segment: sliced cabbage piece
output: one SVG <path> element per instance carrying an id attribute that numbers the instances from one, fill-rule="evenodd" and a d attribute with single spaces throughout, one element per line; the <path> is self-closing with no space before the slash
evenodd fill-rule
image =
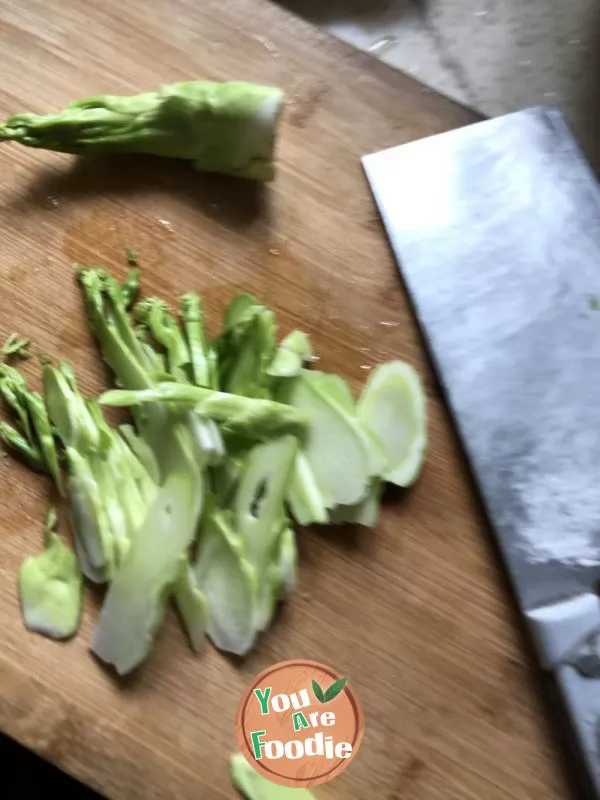
<path id="1" fill-rule="evenodd" d="M 348 411 L 348 406 L 338 401 L 338 389 L 331 391 L 328 379 L 318 371 L 302 370 L 289 391 L 288 402 L 294 407 L 305 414 L 308 420 L 308 428 L 302 440 L 302 452 L 311 471 L 323 504 L 328 509 L 341 505 L 352 505 L 361 501 L 367 494 L 373 477 L 378 475 L 385 462 L 381 450 L 363 428 L 356 416 Z M 312 493 L 306 489 L 303 494 L 308 497 Z M 302 479 L 296 472 L 295 479 Z"/>
<path id="2" fill-rule="evenodd" d="M 378 522 L 380 509 L 380 501 L 383 488 L 383 483 L 381 479 L 375 477 L 364 499 L 355 505 L 345 506 L 338 506 L 330 511 L 328 521 L 333 524 L 357 524 L 369 527 L 375 526 Z"/>
<path id="3" fill-rule="evenodd" d="M 202 504 L 203 492 L 199 482 L 200 478 L 189 471 L 182 469 L 169 472 L 139 532 L 134 538 L 123 562 L 116 572 L 107 594 L 93 637 L 91 650 L 103 661 L 113 665 L 121 676 L 135 669 L 148 656 L 156 632 L 162 620 L 166 603 L 180 575 L 182 561 L 195 533 Z"/>
<path id="4" fill-rule="evenodd" d="M 310 361 L 313 357 L 312 347 L 309 336 L 305 333 L 299 330 L 294 330 L 283 339 L 267 371 L 268 374 L 273 377 L 292 377 L 297 376 L 306 361 Z"/>
<path id="5" fill-rule="evenodd" d="M 182 619 L 192 646 L 195 652 L 199 652 L 203 649 L 208 615 L 208 604 L 205 597 L 198 587 L 194 573 L 187 559 L 183 559 L 180 573 L 175 586 L 174 594 L 177 607 Z"/>
<path id="6" fill-rule="evenodd" d="M 256 572 L 244 555 L 241 542 L 232 525 L 232 514 L 223 511 L 211 510 L 207 515 L 201 530 L 194 572 L 196 585 L 206 599 L 208 611 L 206 625 L 207 634 L 218 649 L 241 656 L 246 654 L 252 648 L 255 638 L 254 614 L 256 591 Z"/>
<path id="7" fill-rule="evenodd" d="M 406 488 L 413 484 L 421 471 L 427 447 L 427 419 L 426 396 L 420 376 L 412 366 L 402 361 L 396 360 L 379 365 L 371 373 L 357 404 L 358 418 L 376 439 L 385 453 L 387 464 L 381 475 L 385 480 Z"/>

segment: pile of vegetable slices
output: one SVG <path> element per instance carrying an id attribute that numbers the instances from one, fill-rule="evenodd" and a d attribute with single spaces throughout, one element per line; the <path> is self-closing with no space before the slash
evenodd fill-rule
<path id="1" fill-rule="evenodd" d="M 385 481 L 408 487 L 420 473 L 427 444 L 425 396 L 420 378 L 412 367 L 401 361 L 388 362 L 373 369 L 358 401 L 342 377 L 311 368 L 312 348 L 307 334 L 294 330 L 278 342 L 275 313 L 249 294 L 237 294 L 225 309 L 220 333 L 212 340 L 207 335 L 201 298 L 193 292 L 182 295 L 177 314 L 158 298 L 139 299 L 139 269 L 131 269 L 122 283 L 104 269 L 77 267 L 77 277 L 83 293 L 86 317 L 117 386 L 96 399 L 82 396 L 70 365 L 42 360 L 43 394 L 33 392 L 16 366 L 0 363 L 0 391 L 14 422 L 0 425 L 0 434 L 12 452 L 37 471 L 48 473 L 67 503 L 76 552 L 56 533 L 56 512 L 51 508 L 46 523 L 44 552 L 23 561 L 19 581 L 22 612 L 28 628 L 58 639 L 75 635 L 81 615 L 83 577 L 108 588 L 91 643 L 92 652 L 122 675 L 131 672 L 148 657 L 168 601 L 175 602 L 193 648 L 199 652 L 207 635 L 218 649 L 240 655 L 248 653 L 272 620 L 278 603 L 289 597 L 297 581 L 298 557 L 294 525 L 351 523 L 374 526 Z M 107 407 L 127 407 L 132 420 L 115 427 L 104 414 Z M 5 347 L 5 356 L 24 355 L 25 343 L 13 335 Z"/>

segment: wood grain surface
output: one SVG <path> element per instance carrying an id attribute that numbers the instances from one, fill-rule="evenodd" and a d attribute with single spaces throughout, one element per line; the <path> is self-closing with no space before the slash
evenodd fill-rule
<path id="1" fill-rule="evenodd" d="M 235 746 L 235 712 L 245 686 L 256 673 L 278 660 L 299 657 L 319 660 L 350 676 L 365 711 L 366 733 L 359 756 L 342 777 L 317 791 L 319 798 L 400 800 L 563 799 L 568 794 L 558 754 L 488 532 L 358 162 L 362 154 L 471 122 L 474 115 L 261 0 L 128 0 L 1 0 L 0 5 L 0 113 L 56 110 L 74 98 L 102 92 L 129 93 L 186 78 L 243 79 L 276 84 L 285 89 L 289 101 L 280 134 L 278 179 L 270 188 L 194 174 L 186 165 L 150 159 L 76 161 L 69 157 L 0 145 L 0 334 L 15 330 L 32 338 L 37 351 L 72 362 L 86 391 L 96 392 L 107 382 L 84 322 L 72 261 L 101 263 L 122 275 L 127 244 L 140 253 L 144 291 L 172 298 L 184 290 L 200 290 L 215 325 L 225 302 L 240 288 L 254 293 L 278 311 L 282 332 L 299 325 L 313 336 L 322 369 L 340 371 L 358 390 L 372 365 L 389 358 L 406 358 L 423 373 L 429 394 L 430 451 L 424 475 L 412 492 L 387 498 L 381 522 L 375 530 L 300 531 L 301 581 L 295 596 L 250 657 L 233 662 L 207 646 L 202 657 L 193 656 L 174 613 L 169 613 L 152 658 L 136 676 L 119 684 L 87 651 L 100 597 L 88 591 L 81 635 L 61 646 L 25 632 L 18 610 L 15 576 L 24 554 L 38 552 L 50 484 L 5 458 L 0 461 L 0 729 L 110 797 L 132 800 L 233 798 L 226 760 Z M 33 360 L 26 369 L 37 380 L 38 370 Z"/>

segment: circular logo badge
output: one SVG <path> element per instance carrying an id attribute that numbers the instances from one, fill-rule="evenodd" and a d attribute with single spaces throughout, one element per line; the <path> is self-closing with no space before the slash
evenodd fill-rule
<path id="1" fill-rule="evenodd" d="M 348 678 L 327 666 L 313 661 L 293 660 L 278 663 L 261 672 L 252 682 L 243 695 L 237 715 L 237 738 L 240 749 L 250 764 L 266 778 L 277 784 L 296 788 L 313 786 L 329 782 L 343 771 L 357 754 L 364 732 L 364 720 L 360 703 Z"/>

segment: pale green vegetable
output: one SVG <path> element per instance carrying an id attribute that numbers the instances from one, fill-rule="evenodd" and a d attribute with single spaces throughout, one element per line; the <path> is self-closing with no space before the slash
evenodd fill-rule
<path id="1" fill-rule="evenodd" d="M 90 451 L 98 450 L 102 444 L 99 430 L 86 402 L 77 388 L 75 378 L 67 364 L 62 363 L 56 368 L 48 361 L 44 363 L 43 373 L 45 401 L 50 419 L 65 446 L 75 447 L 79 450 Z"/>
<path id="2" fill-rule="evenodd" d="M 364 499 L 357 504 L 347 506 L 341 505 L 334 508 L 329 512 L 328 522 L 335 524 L 341 524 L 345 523 L 362 525 L 368 527 L 372 527 L 376 525 L 379 519 L 380 501 L 383 488 L 383 481 L 379 478 L 374 478 Z"/>
<path id="3" fill-rule="evenodd" d="M 309 420 L 309 429 L 295 463 L 288 489 L 287 498 L 294 517 L 300 525 L 349 522 L 366 525 L 375 524 L 378 518 L 380 491 L 380 475 L 385 466 L 385 456 L 378 443 L 357 417 L 355 404 L 349 385 L 339 375 L 302 369 L 297 379 L 282 387 L 281 397 L 307 413 Z"/>
<path id="4" fill-rule="evenodd" d="M 249 560 L 256 568 L 260 576 L 273 554 L 285 515 L 284 504 L 285 490 L 297 449 L 297 439 L 289 435 L 256 446 L 251 449 L 243 467 L 243 475 L 233 504 L 235 515 L 235 528 L 243 539 L 245 551 Z"/>
<path id="5" fill-rule="evenodd" d="M 195 652 L 200 652 L 203 647 L 209 610 L 208 604 L 204 595 L 198 588 L 196 578 L 186 558 L 181 565 L 181 570 L 176 582 L 174 594 L 178 610 L 182 618 L 192 646 Z"/>
<path id="6" fill-rule="evenodd" d="M 0 436 L 34 468 L 50 473 L 60 488 L 66 466 L 66 492 L 79 568 L 92 581 L 110 583 L 93 637 L 92 650 L 121 675 L 136 669 L 148 656 L 168 602 L 174 599 L 194 650 L 200 651 L 207 635 L 220 650 L 246 655 L 273 619 L 278 604 L 290 597 L 298 577 L 298 546 L 287 507 L 298 522 L 376 524 L 384 479 L 406 468 L 424 426 L 424 401 L 418 381 L 398 362 L 374 372 L 357 408 L 348 383 L 339 376 L 304 368 L 313 356 L 308 336 L 295 330 L 277 344 L 275 314 L 250 294 L 237 294 L 225 309 L 221 333 L 212 342 L 207 336 L 201 300 L 194 292 L 181 296 L 178 315 L 157 297 L 139 301 L 139 272 L 132 269 L 121 283 L 100 268 L 79 268 L 78 276 L 84 292 L 86 315 L 118 387 L 96 400 L 83 397 L 70 366 L 43 361 L 44 397 L 30 391 L 20 372 L 0 362 L 0 390 L 15 424 L 0 423 Z M 133 423 L 112 427 L 104 416 L 99 403 L 131 409 Z M 65 558 L 60 541 L 50 537 L 46 559 Z M 21 350 L 18 337 L 7 348 Z"/>
<path id="7" fill-rule="evenodd" d="M 230 756 L 230 771 L 233 784 L 236 789 L 243 794 L 247 800 L 315 800 L 315 796 L 309 789 L 285 787 L 271 782 L 256 771 L 241 753 Z"/>
<path id="8" fill-rule="evenodd" d="M 270 376 L 277 377 L 294 377 L 298 375 L 305 362 L 310 361 L 313 357 L 312 347 L 308 335 L 296 329 L 286 336 L 282 341 L 277 351 L 273 360 L 269 366 L 267 372 Z"/>
<path id="9" fill-rule="evenodd" d="M 125 279 L 119 288 L 120 294 L 123 299 L 124 306 L 128 311 L 136 301 L 139 295 L 140 271 L 137 267 L 137 255 L 128 247 L 126 251 L 127 262 L 130 268 Z"/>
<path id="10" fill-rule="evenodd" d="M 126 261 L 129 266 L 134 267 L 139 266 L 139 261 L 138 256 L 135 250 L 131 247 L 127 247 L 125 255 L 126 255 Z"/>
<path id="11" fill-rule="evenodd" d="M 170 311 L 166 303 L 158 298 L 148 298 L 137 303 L 133 310 L 136 321 L 146 326 L 154 338 L 164 349 L 166 353 L 166 362 L 168 371 L 176 380 L 189 381 L 191 362 L 190 352 L 184 337 L 175 318 Z"/>
<path id="12" fill-rule="evenodd" d="M 207 81 L 188 81 L 161 86 L 157 91 L 130 96 L 101 95 L 74 101 L 61 113 L 43 116 L 27 113 L 13 115 L 0 126 L 0 141 L 14 141 L 26 146 L 74 154 L 102 153 L 143 153 L 192 161 L 197 170 L 227 173 L 264 182 L 274 178 L 274 149 L 278 122 L 283 108 L 283 94 L 280 89 L 243 82 L 215 83 Z"/>
<path id="13" fill-rule="evenodd" d="M 193 410 L 198 414 L 218 422 L 226 432 L 253 440 L 266 440 L 288 433 L 301 435 L 306 427 L 306 415 L 301 411 L 275 401 L 252 398 L 174 382 L 161 382 L 151 389 L 137 391 L 113 390 L 104 393 L 100 398 L 99 403 L 115 407 L 131 407 L 160 404 L 186 410 Z"/>
<path id="14" fill-rule="evenodd" d="M 28 392 L 25 396 L 26 402 L 33 428 L 35 432 L 40 451 L 43 456 L 47 469 L 52 476 L 60 493 L 63 494 L 63 484 L 55 442 L 46 405 L 41 395 L 36 392 Z"/>
<path id="15" fill-rule="evenodd" d="M 313 475 L 324 507 L 330 509 L 338 505 L 352 505 L 361 501 L 366 495 L 373 477 L 378 475 L 383 465 L 383 459 L 378 447 L 369 437 L 358 421 L 337 398 L 337 394 L 330 391 L 322 373 L 302 370 L 289 392 L 288 399 L 290 404 L 307 415 L 309 420 L 307 435 L 303 439 L 302 452 Z"/>
<path id="16" fill-rule="evenodd" d="M 83 398 L 77 387 L 75 376 L 67 365 L 61 364 L 57 368 L 46 362 L 43 370 L 45 393 L 45 407 L 63 446 L 69 475 L 67 483 L 69 510 L 77 552 L 84 575 L 96 582 L 105 582 L 111 578 L 127 553 L 131 540 L 145 518 L 149 504 L 153 501 L 158 490 L 156 483 L 121 435 L 107 424 L 97 403 Z"/>
<path id="17" fill-rule="evenodd" d="M 291 527 L 286 527 L 280 536 L 277 548 L 275 559 L 271 567 L 275 590 L 278 599 L 286 599 L 290 597 L 297 582 L 298 570 L 298 551 L 295 532 Z"/>
<path id="18" fill-rule="evenodd" d="M 148 654 L 168 596 L 174 591 L 191 640 L 199 647 L 201 636 L 201 597 L 190 587 L 188 593 L 176 580 L 184 566 L 187 548 L 195 536 L 203 495 L 203 479 L 196 458 L 198 454 L 191 426 L 181 417 L 156 408 L 144 421 L 144 432 L 161 423 L 162 429 L 152 428 L 154 450 L 130 428 L 122 436 L 107 424 L 97 403 L 84 400 L 78 392 L 73 374 L 63 365 L 57 369 L 47 364 L 44 369 L 47 404 L 54 424 L 64 444 L 69 472 L 69 502 L 78 556 L 86 575 L 93 581 L 112 580 L 94 637 L 94 649 L 98 656 L 114 666 L 123 674 L 135 668 Z M 124 379 L 152 386 L 153 356 L 135 340 L 126 311 L 135 291 L 131 280 L 127 298 L 123 289 L 97 272 L 83 277 L 98 295 L 92 307 L 101 340 Z M 120 597 L 128 604 L 128 613 L 120 613 Z M 163 486 L 156 485 L 161 473 L 165 475 Z M 143 456 L 139 459 L 129 443 Z"/>
<path id="19" fill-rule="evenodd" d="M 208 610 L 206 632 L 217 648 L 241 656 L 249 652 L 255 642 L 254 610 L 257 587 L 256 572 L 244 555 L 242 542 L 232 525 L 231 514 L 214 510 L 208 513 L 200 534 L 196 562 L 193 568 L 196 584 L 206 599 Z"/>
<path id="20" fill-rule="evenodd" d="M 278 535 L 275 549 L 266 567 L 259 589 L 255 618 L 255 626 L 259 632 L 266 630 L 272 619 L 278 602 L 286 601 L 291 596 L 296 585 L 298 572 L 298 551 L 295 531 L 286 524 Z"/>
<path id="21" fill-rule="evenodd" d="M 321 390 L 325 393 L 348 413 L 355 417 L 356 413 L 356 404 L 349 385 L 340 375 L 333 373 L 327 373 L 314 370 L 310 372 L 311 379 L 315 385 L 319 386 Z"/>
<path id="22" fill-rule="evenodd" d="M 26 557 L 21 565 L 19 575 L 19 589 L 22 612 L 25 624 L 28 629 L 42 634 L 54 639 L 68 639 L 76 633 L 80 623 L 82 599 L 82 574 L 75 554 L 60 538 L 56 532 L 57 517 L 53 507 L 48 514 L 45 525 L 45 551 L 39 555 Z"/>
<path id="23" fill-rule="evenodd" d="M 40 472 L 48 472 L 46 461 L 39 446 L 35 443 L 27 439 L 18 429 L 6 422 L 0 420 L 0 437 L 6 446 L 12 450 L 14 454 L 28 466 L 35 471 Z"/>
<path id="24" fill-rule="evenodd" d="M 76 551 L 84 574 L 92 581 L 98 583 L 105 583 L 113 573 L 115 553 L 113 533 L 100 489 L 88 462 L 75 448 L 67 447 L 65 451 L 69 475 L 67 482 L 69 514 L 73 530 Z"/>
<path id="25" fill-rule="evenodd" d="M 226 451 L 220 429 L 214 420 L 213 420 L 194 409 L 184 416 L 185 420 L 194 442 L 196 455 L 199 463 L 206 464 L 212 466 L 220 464 L 226 455 Z"/>
<path id="26" fill-rule="evenodd" d="M 0 364 L 0 391 L 4 401 L 15 417 L 17 423 L 25 438 L 31 443 L 34 437 L 32 424 L 30 419 L 25 396 L 29 390 L 25 379 L 18 370 L 13 367 L 4 364 Z"/>
<path id="27" fill-rule="evenodd" d="M 119 433 L 107 424 L 96 402 L 89 401 L 89 406 L 105 443 L 103 456 L 97 465 L 97 478 L 109 517 L 113 520 L 112 526 L 117 550 L 115 563 L 118 567 L 146 517 L 148 508 L 154 501 L 158 492 L 158 486 Z"/>
<path id="28" fill-rule="evenodd" d="M 0 392 L 8 408 L 13 414 L 17 428 L 5 422 L 0 423 L 0 437 L 24 462 L 37 471 L 51 473 L 59 490 L 63 491 L 62 481 L 54 437 L 47 411 L 43 399 L 39 393 L 30 390 L 24 377 L 14 368 L 5 364 L 0 364 Z M 24 340 L 14 339 L 17 343 Z"/>
<path id="29" fill-rule="evenodd" d="M 183 384 L 196 383 L 199 357 L 205 358 L 206 374 L 199 376 L 209 382 L 216 380 L 214 369 L 215 364 L 207 344 L 204 340 L 199 305 L 192 303 L 192 297 L 188 295 L 187 299 L 182 298 L 182 304 L 187 315 L 184 322 L 185 330 L 180 329 L 178 322 L 164 302 L 156 298 L 149 298 L 136 304 L 133 310 L 134 315 L 138 321 L 147 327 L 155 341 L 166 351 L 165 371 L 176 381 Z M 200 461 L 212 464 L 218 463 L 225 455 L 222 439 L 219 431 L 213 420 L 192 410 L 186 417 L 189 428 L 198 446 L 197 455 Z M 206 344 L 206 352 L 198 352 Z M 159 375 L 153 375 L 154 380 L 158 379 Z M 190 314 L 194 318 L 192 327 Z"/>
<path id="30" fill-rule="evenodd" d="M 179 578 L 186 549 L 194 537 L 203 494 L 198 491 L 198 479 L 186 468 L 168 474 L 141 528 L 131 543 L 128 553 L 110 585 L 93 637 L 91 649 L 103 661 L 113 665 L 117 672 L 122 675 L 132 671 L 147 657 L 164 614 L 166 603 Z"/>
<path id="31" fill-rule="evenodd" d="M 164 381 L 187 381 L 192 371 L 192 359 L 186 339 L 178 330 L 174 319 L 160 302 L 151 301 L 140 314 L 159 342 L 167 347 L 168 355 L 165 365 L 162 357 L 134 326 L 128 310 L 132 295 L 138 293 L 137 271 L 130 271 L 124 283 L 120 284 L 103 270 L 96 268 L 85 269 L 79 265 L 78 276 L 84 292 L 86 314 L 100 345 L 104 359 L 114 372 L 117 383 L 126 390 L 158 390 Z M 182 426 L 178 436 L 169 435 L 174 423 L 187 422 L 187 439 L 194 438 L 194 452 L 201 465 L 217 461 L 224 455 L 220 432 L 202 413 L 183 415 L 176 409 L 167 409 L 161 402 L 150 402 L 142 408 L 131 408 L 139 439 L 152 451 L 155 464 L 160 468 L 159 480 L 168 473 L 172 460 L 180 461 Z M 141 447 L 136 446 L 136 450 L 141 453 Z"/>
<path id="32" fill-rule="evenodd" d="M 0 357 L 3 357 L 7 359 L 14 356 L 23 359 L 28 359 L 30 356 L 29 346 L 30 348 L 30 340 L 26 338 L 18 336 L 16 333 L 11 333 L 0 350 Z"/>
<path id="33" fill-rule="evenodd" d="M 236 296 L 225 309 L 222 332 L 214 343 L 219 361 L 220 388 L 226 392 L 256 398 L 271 398 L 271 381 L 266 371 L 276 353 L 276 327 L 274 313 L 250 295 L 242 293 Z"/>
<path id="34" fill-rule="evenodd" d="M 208 608 L 207 633 L 218 648 L 242 656 L 251 649 L 259 632 L 266 629 L 272 617 L 278 600 L 286 598 L 295 580 L 295 543 L 293 531 L 289 529 L 284 503 L 286 486 L 297 448 L 296 438 L 288 435 L 253 447 L 240 465 L 231 490 L 226 490 L 227 507 L 211 510 L 202 527 L 194 571 L 197 586 L 206 598 Z M 285 543 L 280 544 L 285 534 Z"/>
<path id="35" fill-rule="evenodd" d="M 306 454 L 302 451 L 297 454 L 290 479 L 290 483 L 287 489 L 287 499 L 294 518 L 300 525 L 307 525 L 315 523 L 322 524 L 328 522 L 328 509 L 327 502 L 317 483 L 316 478 Z"/>
<path id="36" fill-rule="evenodd" d="M 189 350 L 192 378 L 192 382 L 196 385 L 215 389 L 219 389 L 219 382 L 217 358 L 214 348 L 209 344 L 204 324 L 204 316 L 200 297 L 195 293 L 189 292 L 180 297 L 180 310 L 184 332 Z"/>
<path id="37" fill-rule="evenodd" d="M 157 484 L 160 479 L 160 470 L 154 454 L 152 450 L 146 442 L 138 435 L 132 425 L 124 424 L 119 429 L 124 439 L 141 464 L 143 465 L 152 481 Z"/>
<path id="38" fill-rule="evenodd" d="M 385 453 L 386 464 L 381 476 L 387 481 L 405 487 L 412 485 L 421 471 L 427 446 L 427 421 L 425 392 L 419 375 L 413 367 L 403 361 L 392 361 L 378 366 L 372 371 L 357 405 L 358 418 L 376 439 Z"/>
<path id="39" fill-rule="evenodd" d="M 128 389 L 145 389 L 154 387 L 156 372 L 161 370 L 153 349 L 145 345 L 136 334 L 128 314 L 128 306 L 132 292 L 131 284 L 137 277 L 137 271 L 130 272 L 128 278 L 122 285 L 100 268 L 86 269 L 78 265 L 78 276 L 84 295 L 86 317 L 101 348 L 103 358 L 114 373 L 118 385 Z M 163 460 L 169 415 L 165 407 L 154 405 L 132 413 L 138 434 L 152 451 L 163 478 L 165 466 Z M 129 279 L 129 288 L 124 292 Z"/>
<path id="40" fill-rule="evenodd" d="M 254 626 L 257 634 L 266 631 L 273 619 L 279 602 L 285 602 L 292 592 L 287 590 L 289 586 L 294 586 L 296 578 L 294 564 L 290 559 L 293 554 L 292 550 L 297 554 L 295 534 L 287 525 L 287 521 L 278 529 L 274 548 L 263 569 L 259 583 L 255 600 L 254 617 Z M 292 535 L 293 541 L 289 543 L 287 551 L 282 554 L 282 544 L 287 530 Z"/>
<path id="41" fill-rule="evenodd" d="M 291 558 L 289 540 L 286 544 L 287 550 L 280 556 L 280 540 L 289 527 L 284 504 L 286 488 L 297 451 L 298 441 L 292 436 L 285 436 L 275 440 L 255 446 L 248 455 L 233 505 L 235 516 L 235 528 L 241 538 L 244 555 L 255 570 L 257 585 L 257 593 L 254 606 L 254 627 L 259 631 L 265 630 L 271 619 L 280 593 L 281 583 L 292 581 L 293 564 L 289 563 Z M 281 559 L 287 575 L 280 575 L 278 569 L 282 567 Z"/>
<path id="42" fill-rule="evenodd" d="M 169 548 L 163 554 L 165 571 L 157 574 L 155 562 L 141 558 L 139 551 L 148 529 L 152 530 L 151 510 L 144 509 L 148 515 L 125 549 L 117 548 L 117 553 L 123 561 L 123 569 L 119 569 L 115 581 L 121 577 L 126 564 L 135 563 L 136 599 L 146 608 L 146 618 L 140 610 L 137 617 L 125 615 L 121 625 L 117 625 L 119 597 L 126 595 L 122 584 L 117 595 L 111 595 L 116 583 L 111 586 L 106 602 L 113 597 L 98 633 L 98 654 L 126 672 L 138 665 L 148 654 L 167 599 L 173 594 L 188 633 L 190 640 L 198 646 L 201 623 L 200 599 L 171 577 L 173 570 L 178 576 L 185 565 L 188 548 L 195 538 L 206 491 L 205 468 L 218 461 L 224 453 L 220 432 L 210 420 L 190 410 L 167 408 L 161 403 L 151 403 L 131 410 L 137 432 L 126 434 L 152 478 L 162 485 L 155 504 L 163 497 L 172 474 L 186 473 L 194 486 L 193 504 L 187 509 L 186 524 L 169 541 Z M 147 340 L 135 329 L 128 309 L 138 292 L 138 272 L 130 271 L 124 283 L 120 284 L 102 269 L 78 267 L 78 276 L 84 293 L 86 314 L 100 345 L 104 359 L 112 369 L 118 384 L 126 389 L 154 390 L 165 378 L 185 380 L 192 376 L 193 361 L 188 342 L 174 327 L 173 318 L 160 304 L 153 303 L 141 313 L 151 331 L 167 346 L 168 356 L 165 364 Z M 123 655 L 123 641 L 129 636 L 132 642 L 130 655 Z M 176 374 L 165 375 L 165 368 L 176 370 Z"/>

